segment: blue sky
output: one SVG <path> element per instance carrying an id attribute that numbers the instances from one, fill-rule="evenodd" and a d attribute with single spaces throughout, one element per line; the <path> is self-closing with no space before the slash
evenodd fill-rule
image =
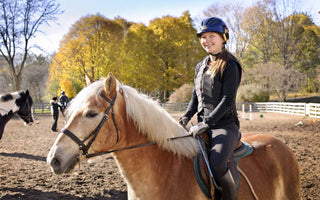
<path id="1" fill-rule="evenodd" d="M 140 22 L 148 24 L 150 20 L 167 15 L 176 16 L 176 17 L 181 16 L 184 11 L 189 11 L 192 18 L 200 16 L 203 11 L 219 0 L 138 0 L 57 0 L 60 4 L 61 8 L 64 12 L 59 18 L 56 23 L 49 26 L 44 26 L 40 29 L 46 34 L 39 34 L 34 38 L 33 43 L 35 43 L 45 50 L 48 53 L 52 53 L 58 50 L 59 44 L 63 37 L 69 30 L 74 23 L 82 17 L 91 14 L 99 13 L 104 16 L 110 19 L 119 16 L 129 21 Z M 320 9 L 320 0 L 304 0 L 305 10 L 311 14 L 316 24 L 320 25 L 320 15 L 318 12 Z M 228 0 L 230 1 L 243 2 L 247 5 L 249 5 L 256 0 Z"/>

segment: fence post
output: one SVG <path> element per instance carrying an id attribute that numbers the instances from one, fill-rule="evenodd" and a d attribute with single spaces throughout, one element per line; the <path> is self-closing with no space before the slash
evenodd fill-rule
<path id="1" fill-rule="evenodd" d="M 242 104 L 242 118 L 245 118 L 245 104 Z"/>
<path id="2" fill-rule="evenodd" d="M 309 116 L 310 114 L 310 104 L 308 103 L 306 104 L 305 105 L 305 116 Z"/>
<path id="3" fill-rule="evenodd" d="M 250 115 L 249 113 L 250 119 L 251 120 L 253 120 L 252 109 L 252 104 L 250 104 L 249 107 L 249 111 Z"/>

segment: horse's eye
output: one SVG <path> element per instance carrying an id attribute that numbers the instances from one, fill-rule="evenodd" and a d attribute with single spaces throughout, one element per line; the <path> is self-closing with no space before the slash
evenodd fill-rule
<path id="1" fill-rule="evenodd" d="M 94 116 L 99 115 L 94 111 L 89 111 L 86 113 L 86 117 L 91 118 L 96 117 Z"/>

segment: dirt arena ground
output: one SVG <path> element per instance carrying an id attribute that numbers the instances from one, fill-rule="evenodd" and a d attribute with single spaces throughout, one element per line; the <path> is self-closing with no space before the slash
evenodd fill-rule
<path id="1" fill-rule="evenodd" d="M 22 120 L 12 119 L 7 125 L 2 139 L 0 142 L 0 200 L 14 199 L 37 200 L 47 199 L 54 200 L 76 200 L 80 199 L 95 200 L 127 199 L 126 194 L 126 185 L 118 171 L 117 167 L 112 156 L 102 156 L 97 158 L 96 163 L 92 164 L 82 163 L 80 167 L 75 174 L 57 176 L 51 172 L 45 161 L 50 148 L 55 140 L 57 133 L 51 132 L 50 129 L 52 122 L 51 116 L 34 116 L 39 123 L 31 127 L 23 126 Z M 260 133 L 274 135 L 290 146 L 296 154 L 300 166 L 301 176 L 301 199 L 306 200 L 320 200 L 320 119 L 312 122 L 313 118 L 283 114 L 267 113 L 254 113 L 253 120 L 241 119 L 241 132 Z M 63 127 L 64 122 L 62 118 L 60 118 L 58 129 Z M 302 122 L 301 126 L 295 126 L 298 122 Z M 176 118 L 181 115 L 175 114 Z"/>

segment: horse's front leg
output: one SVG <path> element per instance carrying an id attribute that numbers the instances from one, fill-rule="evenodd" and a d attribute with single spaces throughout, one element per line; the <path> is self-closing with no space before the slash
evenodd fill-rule
<path id="1" fill-rule="evenodd" d="M 4 117 L 0 116 L 0 140 L 1 140 L 4 130 L 4 129 L 6 122 L 3 118 Z"/>

